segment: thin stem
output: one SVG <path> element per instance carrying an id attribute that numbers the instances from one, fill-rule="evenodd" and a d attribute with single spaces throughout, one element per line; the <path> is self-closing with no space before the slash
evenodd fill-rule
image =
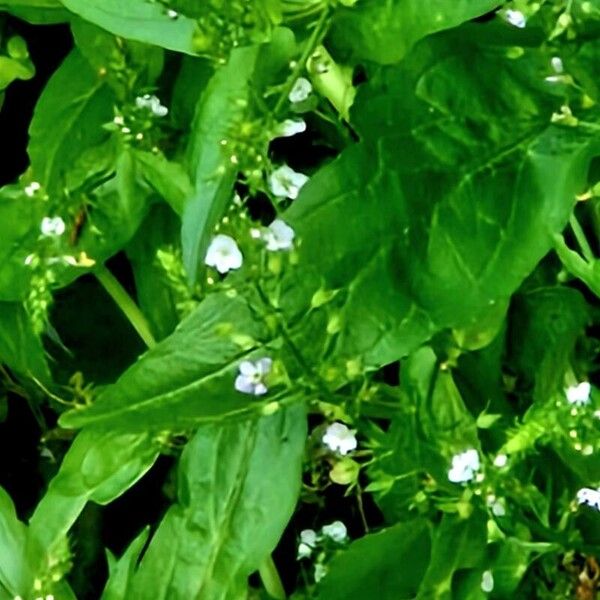
<path id="1" fill-rule="evenodd" d="M 295 67 L 293 72 L 284 88 L 278 101 L 273 111 L 273 115 L 277 116 L 285 104 L 289 94 L 291 92 L 296 81 L 305 67 L 308 60 L 314 49 L 318 46 L 326 32 L 328 25 L 328 19 L 330 15 L 330 8 L 325 8 L 320 17 L 311 36 L 308 41 L 302 54 Z"/>
<path id="2" fill-rule="evenodd" d="M 152 333 L 145 317 L 138 307 L 123 287 L 110 271 L 104 265 L 94 272 L 95 276 L 123 313 L 149 349 L 156 346 L 156 341 Z"/>
<path id="3" fill-rule="evenodd" d="M 570 218 L 569 222 L 578 244 L 581 250 L 583 255 L 588 262 L 593 262 L 595 258 L 594 254 L 585 235 L 584 231 L 576 217 L 574 213 L 573 213 Z"/>
<path id="4" fill-rule="evenodd" d="M 285 590 L 275 564 L 271 556 L 268 556 L 263 562 L 259 568 L 259 575 L 268 594 L 276 600 L 286 600 L 286 595 Z"/>

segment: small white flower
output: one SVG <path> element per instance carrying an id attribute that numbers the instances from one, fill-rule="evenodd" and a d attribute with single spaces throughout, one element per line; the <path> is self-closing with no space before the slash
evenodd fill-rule
<path id="1" fill-rule="evenodd" d="M 293 87 L 288 96 L 290 102 L 295 103 L 303 102 L 309 97 L 312 92 L 312 85 L 309 80 L 303 77 L 301 77 L 296 80 Z"/>
<path id="2" fill-rule="evenodd" d="M 224 274 L 231 270 L 241 268 L 243 261 L 243 256 L 236 242 L 232 237 L 222 234 L 218 234 L 212 240 L 208 248 L 205 260 L 205 265 L 216 268 L 219 273 Z"/>
<path id="3" fill-rule="evenodd" d="M 565 391 L 569 404 L 577 406 L 583 406 L 589 404 L 590 400 L 591 387 L 590 383 L 585 381 L 576 385 L 568 387 Z"/>
<path id="4" fill-rule="evenodd" d="M 49 237 L 56 236 L 60 236 L 64 233 L 66 228 L 65 223 L 61 217 L 43 217 L 40 228 L 42 235 Z"/>
<path id="5" fill-rule="evenodd" d="M 179 13 L 176 11 L 172 9 L 168 9 L 166 13 L 169 18 L 174 20 L 178 18 L 179 17 Z"/>
<path id="6" fill-rule="evenodd" d="M 146 94 L 135 99 L 136 105 L 139 109 L 144 109 L 148 110 L 153 114 L 158 117 L 165 117 L 168 113 L 168 109 L 166 106 L 162 105 L 158 97 L 154 95 Z"/>
<path id="7" fill-rule="evenodd" d="M 310 557 L 313 551 L 317 544 L 317 535 L 315 531 L 311 529 L 306 529 L 301 531 L 300 536 L 300 542 L 298 546 L 298 550 L 297 557 L 298 560 Z"/>
<path id="8" fill-rule="evenodd" d="M 355 432 L 342 423 L 336 422 L 330 425 L 329 425 L 322 439 L 323 443 L 333 451 L 338 451 L 342 456 L 357 448 L 357 440 L 354 434 Z"/>
<path id="9" fill-rule="evenodd" d="M 494 580 L 493 575 L 491 570 L 487 570 L 482 573 L 481 586 L 482 592 L 488 593 L 492 592 L 494 588 Z"/>
<path id="10" fill-rule="evenodd" d="M 24 188 L 24 190 L 25 194 L 29 197 L 33 197 L 41 188 L 41 186 L 39 182 L 33 181 Z"/>
<path id="11" fill-rule="evenodd" d="M 596 490 L 591 488 L 581 488 L 577 493 L 577 500 L 580 505 L 584 504 L 597 510 L 600 511 L 600 490 Z"/>
<path id="12" fill-rule="evenodd" d="M 556 56 L 554 56 L 551 60 L 551 64 L 552 68 L 556 74 L 562 74 L 564 71 L 564 66 L 562 61 L 560 57 Z"/>
<path id="13" fill-rule="evenodd" d="M 274 195 L 282 198 L 287 197 L 291 199 L 296 199 L 301 189 L 309 179 L 306 175 L 295 171 L 286 165 L 282 165 L 271 174 L 269 180 L 270 188 Z"/>
<path id="14" fill-rule="evenodd" d="M 265 378 L 271 370 L 272 364 L 272 359 L 267 357 L 260 359 L 254 363 L 250 361 L 243 361 L 239 366 L 239 374 L 236 378 L 235 383 L 235 389 L 240 392 L 248 394 L 259 395 L 263 395 L 267 393 L 268 389 L 264 382 Z"/>
<path id="15" fill-rule="evenodd" d="M 277 137 L 291 137 L 299 133 L 303 133 L 307 128 L 306 122 L 303 120 L 286 119 L 281 123 L 277 125 L 275 132 Z"/>
<path id="16" fill-rule="evenodd" d="M 475 472 L 479 470 L 480 466 L 480 462 L 478 452 L 476 449 L 470 449 L 456 455 L 452 459 L 452 466 L 448 473 L 448 478 L 451 483 L 465 483 L 470 481 L 475 477 Z"/>
<path id="17" fill-rule="evenodd" d="M 514 26 L 518 28 L 524 28 L 526 25 L 526 19 L 524 15 L 521 11 L 511 10 L 510 9 L 506 11 L 505 15 L 507 22 Z"/>
<path id="18" fill-rule="evenodd" d="M 344 523 L 338 520 L 328 525 L 323 526 L 321 531 L 324 536 L 328 537 L 332 540 L 339 543 L 344 542 L 348 537 L 347 529 Z"/>
<path id="19" fill-rule="evenodd" d="M 500 498 L 497 498 L 493 495 L 489 495 L 486 499 L 487 505 L 491 510 L 492 514 L 498 517 L 502 517 L 506 515 L 506 508 L 504 499 Z"/>
<path id="20" fill-rule="evenodd" d="M 505 467 L 508 461 L 508 456 L 505 454 L 498 454 L 495 458 L 493 462 L 494 466 L 501 468 Z"/>
<path id="21" fill-rule="evenodd" d="M 266 243 L 266 247 L 268 251 L 288 250 L 292 248 L 295 235 L 294 230 L 281 219 L 275 219 L 268 227 L 265 233 L 263 234 L 263 238 Z"/>
<path id="22" fill-rule="evenodd" d="M 314 578 L 316 583 L 319 583 L 326 575 L 328 571 L 327 567 L 321 563 L 317 563 L 314 567 Z"/>

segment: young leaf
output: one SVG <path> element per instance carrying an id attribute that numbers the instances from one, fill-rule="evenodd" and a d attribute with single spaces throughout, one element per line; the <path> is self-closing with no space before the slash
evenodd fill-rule
<path id="1" fill-rule="evenodd" d="M 250 90 L 249 83 L 254 72 L 259 51 L 258 45 L 234 50 L 227 65 L 217 70 L 200 96 L 192 125 L 190 145 L 188 149 L 188 165 L 194 184 L 194 192 L 187 202 L 183 213 L 182 224 L 182 242 L 185 266 L 191 281 L 195 281 L 200 263 L 204 256 L 214 228 L 231 199 L 233 187 L 237 174 L 237 169 L 227 156 L 221 143 L 238 124 L 246 112 Z"/>

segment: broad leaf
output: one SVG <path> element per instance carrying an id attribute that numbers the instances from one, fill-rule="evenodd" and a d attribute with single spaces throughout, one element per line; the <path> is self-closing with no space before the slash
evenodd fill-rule
<path id="1" fill-rule="evenodd" d="M 247 577 L 257 569 L 275 547 L 295 507 L 300 486 L 301 466 L 306 434 L 306 420 L 303 406 L 295 406 L 272 415 L 236 423 L 202 426 L 186 447 L 181 458 L 178 476 L 178 503 L 169 509 L 153 538 L 128 591 L 128 596 L 141 599 L 202 598 L 229 600 L 246 599 L 248 592 Z"/>
<path id="2" fill-rule="evenodd" d="M 165 7 L 157 2 L 148 2 L 144 0 L 129 0 L 125 3 L 115 0 L 61 0 L 63 5 L 71 11 L 84 19 L 109 31 L 114 34 L 125 38 L 159 46 L 172 50 L 189 54 L 194 54 L 193 38 L 196 26 L 194 21 L 182 15 L 175 19 L 169 16 Z"/>
<path id="3" fill-rule="evenodd" d="M 63 460 L 59 473 L 53 478 L 47 491 L 38 506 L 30 522 L 31 535 L 41 547 L 49 549 L 61 540 L 73 524 L 89 500 L 105 505 L 123 493 L 150 469 L 158 454 L 156 445 L 150 434 L 135 434 L 89 428 L 79 434 Z"/>
<path id="4" fill-rule="evenodd" d="M 431 530 L 426 520 L 417 519 L 401 523 L 377 533 L 369 535 L 352 543 L 348 550 L 335 557 L 329 566 L 328 573 L 319 587 L 318 600 L 362 600 L 370 597 L 375 593 L 379 600 L 412 600 L 416 596 L 429 562 L 431 550 Z"/>
<path id="5" fill-rule="evenodd" d="M 336 14 L 331 35 L 334 44 L 356 61 L 369 60 L 385 64 L 393 63 L 402 59 L 416 42 L 430 34 L 457 26 L 468 20 L 478 17 L 499 6 L 498 0 L 455 0 L 449 4 L 446 0 L 432 0 L 425 2 L 418 0 L 391 0 L 384 2 L 377 0 L 364 0 L 349 8 L 340 8 Z"/>
<path id="6" fill-rule="evenodd" d="M 93 70 L 77 50 L 73 50 L 54 74 L 45 89 L 36 107 L 33 119 L 30 126 L 30 143 L 28 149 L 34 178 L 40 182 L 51 195 L 62 190 L 67 172 L 83 151 L 102 142 L 107 136 L 107 132 L 102 129 L 102 125 L 110 121 L 113 115 L 113 94 L 98 73 Z"/>
<path id="7" fill-rule="evenodd" d="M 253 398 L 234 389 L 237 365 L 269 338 L 267 327 L 259 322 L 245 300 L 239 296 L 230 299 L 226 293 L 209 295 L 198 309 L 177 328 L 174 333 L 150 351 L 127 371 L 114 385 L 105 388 L 93 405 L 88 408 L 68 412 L 62 415 L 61 422 L 66 427 L 77 427 L 94 422 L 106 421 L 119 422 L 123 427 L 135 429 L 174 427 L 184 429 L 202 420 L 212 420 L 258 410 L 263 403 L 257 403 Z"/>
<path id="8" fill-rule="evenodd" d="M 495 46 L 469 38 L 468 32 L 446 34 L 420 46 L 400 67 L 377 69 L 355 104 L 354 117 L 363 140 L 314 176 L 285 216 L 303 242 L 295 287 L 322 280 L 329 289 L 343 288 L 344 303 L 339 316 L 344 326 L 334 344 L 341 356 L 363 356 L 367 365 L 383 365 L 411 352 L 434 332 L 446 328 L 472 328 L 494 304 L 503 304 L 553 245 L 552 235 L 564 227 L 577 193 L 584 184 L 587 163 L 598 147 L 597 125 L 581 122 L 578 127 L 549 124 L 557 102 L 549 91 L 531 86 L 527 80 L 545 58 L 534 51 L 526 51 L 522 57 L 508 62 Z M 589 118 L 595 122 L 598 116 L 590 111 Z"/>

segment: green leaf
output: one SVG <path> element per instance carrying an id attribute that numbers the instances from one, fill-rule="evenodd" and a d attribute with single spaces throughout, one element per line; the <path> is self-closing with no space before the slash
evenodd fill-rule
<path id="1" fill-rule="evenodd" d="M 152 209 L 137 234 L 128 246 L 127 251 L 134 273 L 137 299 L 140 309 L 151 325 L 155 339 L 162 340 L 172 333 L 179 321 L 178 301 L 181 301 L 169 280 L 169 275 L 160 265 L 158 256 L 159 250 L 175 248 L 180 235 L 180 222 L 166 205 L 156 205 Z M 185 285 L 183 279 L 180 285 Z"/>
<path id="2" fill-rule="evenodd" d="M 194 184 L 194 193 L 186 203 L 182 220 L 182 242 L 185 266 L 191 280 L 194 281 L 215 226 L 223 214 L 231 199 L 237 170 L 220 144 L 240 122 L 247 110 L 248 98 L 250 91 L 249 82 L 255 70 L 259 51 L 258 45 L 235 50 L 226 66 L 217 70 L 202 93 L 196 108 L 188 151 L 188 165 Z"/>
<path id="3" fill-rule="evenodd" d="M 95 422 L 109 421 L 134 430 L 170 427 L 181 429 L 196 425 L 198 421 L 218 419 L 260 409 L 263 403 L 252 402 L 252 398 L 235 390 L 234 383 L 238 363 L 248 357 L 250 351 L 260 347 L 260 341 L 268 339 L 268 333 L 264 325 L 258 322 L 247 302 L 239 296 L 229 298 L 227 293 L 216 293 L 207 297 L 197 310 L 181 323 L 174 333 L 148 352 L 124 374 L 115 384 L 104 389 L 94 404 L 88 408 L 69 411 L 61 416 L 61 424 L 66 427 L 78 427 Z"/>
<path id="4" fill-rule="evenodd" d="M 0 363 L 4 363 L 16 373 L 25 377 L 34 377 L 43 382 L 50 381 L 50 374 L 44 349 L 41 340 L 34 332 L 29 318 L 22 304 L 16 303 L 0 302 Z"/>
<path id="5" fill-rule="evenodd" d="M 163 47 L 167 49 L 189 54 L 195 54 L 193 41 L 196 25 L 194 21 L 182 15 L 175 19 L 170 18 L 165 7 L 160 3 L 148 2 L 144 0 L 129 0 L 125 3 L 115 0 L 61 0 L 64 6 L 84 19 L 118 36 L 133 40 Z"/>
<path id="6" fill-rule="evenodd" d="M 181 164 L 168 160 L 162 155 L 136 150 L 134 152 L 135 160 L 139 168 L 140 174 L 155 191 L 166 201 L 177 215 L 182 216 L 185 202 L 192 194 L 192 184 L 187 173 Z"/>
<path id="7" fill-rule="evenodd" d="M 470 517 L 462 518 L 457 515 L 445 514 L 434 535 L 430 562 L 422 581 L 417 599 L 422 600 L 433 598 L 437 600 L 451 600 L 456 597 L 453 593 L 453 578 L 458 570 L 483 567 L 487 557 L 487 534 L 485 512 L 476 509 Z"/>
<path id="8" fill-rule="evenodd" d="M 0 0 L 0 12 L 6 11 L 21 19 L 37 25 L 59 23 L 68 21 L 69 15 L 62 5 L 59 0 Z"/>
<path id="9" fill-rule="evenodd" d="M 128 591 L 128 597 L 157 600 L 175 598 L 246 599 L 248 592 L 247 579 L 269 555 L 277 543 L 295 507 L 300 487 L 301 467 L 306 435 L 306 418 L 304 408 L 298 405 L 292 408 L 283 409 L 270 416 L 233 423 L 202 426 L 186 447 L 181 458 L 178 474 L 178 502 L 169 509 L 153 538 Z"/>
<path id="10" fill-rule="evenodd" d="M 344 303 L 338 318 L 346 325 L 334 341 L 336 353 L 345 358 L 362 357 L 366 365 L 381 366 L 408 354 L 436 332 L 447 327 L 471 330 L 480 320 L 484 323 L 490 306 L 503 305 L 553 244 L 552 235 L 563 228 L 572 209 L 574 196 L 584 186 L 587 164 L 598 148 L 597 113 L 589 112 L 590 125 L 580 121 L 578 128 L 549 124 L 557 101 L 546 91 L 529 85 L 532 74 L 548 59 L 533 49 L 517 59 L 508 61 L 496 45 L 503 40 L 483 40 L 451 32 L 419 46 L 400 66 L 377 69 L 356 99 L 353 116 L 363 141 L 345 152 L 313 177 L 284 216 L 302 241 L 297 276 L 289 286 L 302 289 L 319 282 L 328 289 L 339 289 Z"/>
<path id="11" fill-rule="evenodd" d="M 137 42 L 123 40 L 90 23 L 76 17 L 71 19 L 71 29 L 77 48 L 97 73 L 104 73 L 107 82 L 113 89 L 122 102 L 130 102 L 131 89 L 143 89 L 153 85 L 162 72 L 164 65 L 164 52 L 161 48 Z M 122 77 L 124 68 L 128 69 L 129 74 L 127 78 Z"/>
<path id="12" fill-rule="evenodd" d="M 10 592 L 12 598 L 22 587 L 22 582 L 27 579 L 28 567 L 24 559 L 24 554 L 27 535 L 27 528 L 17 517 L 14 506 L 10 497 L 6 491 L 0 487 L 0 546 L 2 553 L 2 559 L 0 563 L 0 595 L 5 587 Z"/>
<path id="13" fill-rule="evenodd" d="M 102 142 L 109 135 L 101 126 L 112 119 L 113 94 L 104 81 L 89 65 L 77 50 L 73 50 L 54 74 L 45 88 L 36 107 L 30 127 L 30 143 L 28 149 L 34 179 L 38 180 L 51 195 L 62 190 L 66 173 L 83 151 Z"/>
<path id="14" fill-rule="evenodd" d="M 394 63 L 402 59 L 416 42 L 433 33 L 458 26 L 464 22 L 480 16 L 498 7 L 498 0 L 456 0 L 450 3 L 445 0 L 431 0 L 425 3 L 418 0 L 391 0 L 383 3 L 378 0 L 364 0 L 351 8 L 340 8 L 336 14 L 331 34 L 333 44 L 350 56 L 355 61 L 368 60 L 386 64 Z"/>
<path id="15" fill-rule="evenodd" d="M 103 600 L 127 600 L 127 588 L 134 573 L 137 564 L 147 543 L 150 532 L 149 527 L 145 527 L 142 531 L 131 543 L 123 555 L 118 561 L 108 552 L 109 568 L 109 577 L 101 598 Z"/>
<path id="16" fill-rule="evenodd" d="M 375 589 L 379 600 L 411 600 L 415 598 L 428 565 L 431 551 L 431 529 L 426 519 L 416 519 L 401 523 L 377 533 L 368 535 L 352 543 L 348 549 L 334 557 L 329 566 L 328 573 L 319 585 L 318 600 L 361 600 L 371 597 Z"/>
<path id="17" fill-rule="evenodd" d="M 24 300 L 29 292 L 29 283 L 31 276 L 31 270 L 25 263 L 27 257 L 35 246 L 36 241 L 40 233 L 40 226 L 45 208 L 43 202 L 35 198 L 28 198 L 24 193 L 21 186 L 13 185 L 0 188 L 0 301 L 7 301 Z"/>
<path id="18" fill-rule="evenodd" d="M 133 434 L 115 430 L 110 431 L 89 428 L 79 434 L 66 454 L 59 472 L 52 480 L 46 493 L 37 507 L 30 521 L 30 534 L 42 548 L 50 549 L 64 537 L 89 500 L 105 505 L 118 497 L 138 480 L 150 469 L 158 454 L 156 445 L 152 436 L 146 433 Z"/>
<path id="19" fill-rule="evenodd" d="M 238 168 L 231 160 L 231 154 L 237 152 L 236 146 L 223 148 L 222 142 L 241 137 L 240 152 L 244 154 L 243 143 L 262 144 L 255 140 L 247 141 L 239 130 L 252 123 L 252 101 L 265 90 L 288 64 L 295 52 L 295 37 L 289 29 L 278 28 L 274 31 L 270 43 L 235 49 L 232 53 L 227 65 L 217 70 L 201 94 L 195 112 L 188 151 L 188 166 L 195 188 L 185 207 L 182 222 L 182 242 L 185 266 L 191 281 L 194 282 L 215 227 L 223 215 L 233 196 L 233 187 L 237 177 Z"/>
<path id="20" fill-rule="evenodd" d="M 584 298 L 579 291 L 571 288 L 555 286 L 556 287 L 542 287 L 521 293 L 515 297 L 511 313 L 509 337 L 520 341 L 511 348 L 509 363 L 511 369 L 518 377 L 519 389 L 526 390 L 533 388 L 533 399 L 544 404 L 565 386 L 565 375 L 570 369 L 570 364 L 577 340 L 582 336 L 589 321 L 589 311 Z"/>

